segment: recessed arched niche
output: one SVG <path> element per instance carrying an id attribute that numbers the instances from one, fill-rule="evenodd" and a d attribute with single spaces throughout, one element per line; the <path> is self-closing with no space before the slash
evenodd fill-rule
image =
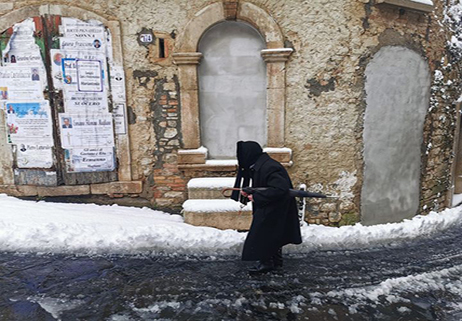
<path id="1" fill-rule="evenodd" d="M 218 24 L 209 29 L 202 37 L 199 44 L 199 51 L 203 54 L 201 63 L 198 67 L 200 118 L 201 143 L 208 149 L 209 157 L 214 159 L 218 158 L 222 159 L 235 157 L 236 142 L 242 140 L 255 140 L 265 147 L 267 138 L 266 117 L 266 65 L 260 53 L 265 47 L 265 43 L 258 31 L 244 22 L 226 21 Z"/>
<path id="2" fill-rule="evenodd" d="M 424 121 L 429 105 L 430 83 L 430 74 L 427 62 L 416 52 L 407 48 L 398 46 L 387 46 L 378 51 L 366 68 L 366 107 L 363 136 L 364 140 L 364 179 L 361 196 L 361 210 L 362 222 L 369 225 L 390 222 L 397 222 L 403 219 L 413 217 L 419 211 L 420 187 L 421 149 L 423 138 L 423 129 Z"/>

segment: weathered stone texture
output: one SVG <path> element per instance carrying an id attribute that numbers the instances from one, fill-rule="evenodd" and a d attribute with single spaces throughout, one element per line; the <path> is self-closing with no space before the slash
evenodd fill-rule
<path id="1" fill-rule="evenodd" d="M 363 168 L 362 149 L 362 132 L 364 109 L 364 71 L 368 62 L 381 47 L 389 45 L 405 46 L 421 54 L 428 61 L 432 75 L 438 68 L 444 73 L 445 81 L 452 80 L 454 84 L 459 84 L 458 75 L 443 68 L 449 60 L 445 45 L 446 39 L 437 20 L 442 18 L 442 2 L 435 0 L 436 8 L 433 14 L 418 13 L 389 6 L 374 6 L 368 1 L 311 0 L 307 1 L 252 0 L 239 2 L 239 6 L 256 6 L 268 14 L 281 29 L 284 44 L 295 49 L 286 65 L 285 124 L 284 142 L 293 152 L 293 165 L 289 170 L 295 185 L 306 183 L 310 189 L 340 196 L 336 210 L 320 208 L 317 200 L 310 201 L 317 210 L 308 211 L 313 215 L 307 217 L 308 222 L 340 224 L 357 221 L 360 208 L 359 199 Z M 233 175 L 228 172 L 182 171 L 178 169 L 177 151 L 186 139 L 181 129 L 182 101 L 195 98 L 195 85 L 182 91 L 178 84 L 179 72 L 170 54 L 166 59 L 158 59 L 156 44 L 141 46 L 137 40 L 137 34 L 144 28 L 153 30 L 154 35 L 165 35 L 168 48 L 175 48 L 184 33 L 189 21 L 210 4 L 222 5 L 224 0 L 171 0 L 167 1 L 83 0 L 78 3 L 79 8 L 91 11 L 109 20 L 120 21 L 127 90 L 127 103 L 130 113 L 129 133 L 130 137 L 132 179 L 145 180 L 143 195 L 159 207 L 177 207 L 186 199 L 186 183 L 190 177 Z M 453 139 L 448 133 L 454 132 L 454 101 L 458 93 L 451 90 L 445 94 L 439 93 L 427 117 L 425 125 L 424 145 L 433 144 L 423 158 L 421 207 L 432 208 L 444 206 L 445 192 L 450 184 L 449 171 Z M 67 0 L 55 1 L 19 0 L 12 3 L 15 9 L 49 3 L 73 6 L 75 1 Z M 0 155 L 1 168 L 0 183 L 9 184 L 12 178 L 5 169 L 10 166 L 8 155 Z M 272 41 L 280 47 L 280 39 L 271 39 L 272 34 L 263 35 Z M 232 16 L 234 8 L 230 5 L 226 8 L 228 16 Z M 12 5 L 0 6 L 0 13 Z M 192 44 L 189 51 L 197 50 Z"/>

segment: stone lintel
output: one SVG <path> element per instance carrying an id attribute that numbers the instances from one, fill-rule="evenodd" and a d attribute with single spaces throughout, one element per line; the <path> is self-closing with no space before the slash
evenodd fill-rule
<path id="1" fill-rule="evenodd" d="M 177 52 L 179 53 L 174 53 L 172 54 L 173 60 L 176 65 L 197 65 L 199 64 L 202 57 L 202 53 L 198 52 Z"/>
<path id="2" fill-rule="evenodd" d="M 114 194 L 138 194 L 142 192 L 142 181 L 119 181 L 115 182 L 96 184 L 91 184 L 90 186 L 91 190 L 91 194 L 105 194 L 109 195 Z"/>
<path id="3" fill-rule="evenodd" d="M 264 61 L 268 63 L 275 62 L 283 62 L 287 61 L 294 50 L 291 48 L 278 48 L 274 49 L 265 49 L 261 51 L 261 56 L 263 57 Z"/>
<path id="4" fill-rule="evenodd" d="M 434 8 L 434 5 L 432 5 L 416 1 L 410 0 L 377 0 L 376 3 L 379 4 L 387 4 L 404 8 L 427 13 L 432 12 Z"/>
<path id="5" fill-rule="evenodd" d="M 38 196 L 43 197 L 49 197 L 66 196 L 89 195 L 90 193 L 90 186 L 88 185 L 76 185 L 74 186 L 63 186 L 51 187 L 37 186 L 37 188 Z"/>

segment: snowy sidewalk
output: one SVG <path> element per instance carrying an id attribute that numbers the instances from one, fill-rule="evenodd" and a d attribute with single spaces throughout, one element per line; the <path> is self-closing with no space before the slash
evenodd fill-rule
<path id="1" fill-rule="evenodd" d="M 178 254 L 211 256 L 230 255 L 239 255 L 246 234 L 232 230 L 223 231 L 213 228 L 192 226 L 185 223 L 180 215 L 172 215 L 146 208 L 121 207 L 116 205 L 110 206 L 101 206 L 93 204 L 72 204 L 26 201 L 0 194 L 0 251 L 10 251 L 48 253 L 103 254 L 121 254 L 174 255 Z M 366 227 L 359 224 L 337 228 L 314 225 L 302 227 L 304 243 L 298 246 L 287 246 L 288 252 L 297 253 L 318 250 L 334 250 L 362 248 L 389 244 L 421 237 L 427 237 L 455 225 L 459 224 L 462 218 L 462 206 L 426 216 L 419 216 L 401 223 L 386 224 Z"/>

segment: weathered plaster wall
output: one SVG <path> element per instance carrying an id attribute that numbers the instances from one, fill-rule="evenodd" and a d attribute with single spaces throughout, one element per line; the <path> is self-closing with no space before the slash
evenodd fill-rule
<path id="1" fill-rule="evenodd" d="M 435 0 L 436 8 L 433 14 L 424 14 L 385 6 L 379 7 L 368 1 L 312 0 L 308 1 L 248 0 L 272 16 L 281 29 L 286 45 L 295 49 L 286 66 L 287 75 L 285 145 L 293 150 L 294 165 L 290 170 L 294 183 L 307 183 L 311 189 L 339 195 L 341 199 L 335 203 L 311 203 L 309 221 L 319 223 L 336 222 L 343 218 L 339 224 L 351 223 L 359 219 L 363 166 L 363 150 L 362 132 L 365 107 L 364 72 L 368 62 L 381 47 L 397 45 L 404 46 L 420 54 L 428 62 L 431 74 L 438 68 L 442 71 L 444 83 L 450 80 L 455 84 L 459 84 L 457 72 L 447 66 L 450 59 L 445 48 L 445 29 L 436 21 L 443 16 L 440 0 Z M 26 6 L 49 3 L 75 5 L 107 18 L 120 21 L 127 83 L 132 165 L 132 179 L 145 181 L 143 196 L 153 200 L 154 205 L 162 207 L 179 206 L 186 196 L 185 185 L 189 176 L 232 175 L 228 173 L 184 172 L 178 171 L 176 150 L 181 146 L 182 136 L 180 129 L 181 93 L 178 81 L 178 70 L 170 58 L 158 59 L 158 47 L 153 45 L 143 46 L 137 40 L 138 33 L 144 28 L 166 39 L 166 45 L 170 52 L 189 21 L 206 6 L 220 1 L 210 0 L 116 1 L 91 0 L 72 1 L 68 0 L 52 1 L 17 0 L 13 2 L 0 0 L 0 14 Z M 442 192 L 449 188 L 448 169 L 450 165 L 454 114 L 453 102 L 458 93 L 448 90 L 444 94 L 435 89 L 433 93 L 435 98 L 425 124 L 424 147 L 433 142 L 427 153 L 423 150 L 421 207 L 429 209 L 444 205 L 445 197 Z"/>

